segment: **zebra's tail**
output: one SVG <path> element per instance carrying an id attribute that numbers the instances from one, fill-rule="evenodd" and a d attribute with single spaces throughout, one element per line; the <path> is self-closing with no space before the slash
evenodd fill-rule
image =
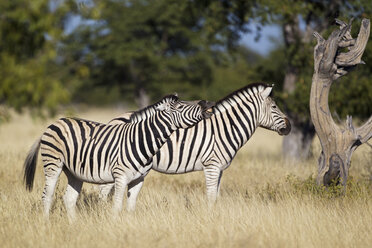
<path id="1" fill-rule="evenodd" d="M 35 174 L 36 166 L 38 157 L 38 153 L 40 146 L 41 138 L 39 138 L 32 146 L 25 160 L 24 165 L 24 182 L 27 190 L 31 191 L 33 187 L 33 183 Z"/>

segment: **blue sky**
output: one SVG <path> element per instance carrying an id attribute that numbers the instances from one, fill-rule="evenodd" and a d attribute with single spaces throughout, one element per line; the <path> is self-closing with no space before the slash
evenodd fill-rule
<path id="1" fill-rule="evenodd" d="M 249 33 L 243 34 L 240 43 L 241 44 L 245 46 L 262 55 L 267 55 L 278 43 L 282 42 L 282 32 L 279 26 L 277 25 L 273 25 L 263 26 L 261 30 L 261 36 L 259 40 L 255 41 L 256 34 L 255 33 L 255 24 L 253 23 L 249 25 L 248 24 L 248 28 L 254 31 Z"/>

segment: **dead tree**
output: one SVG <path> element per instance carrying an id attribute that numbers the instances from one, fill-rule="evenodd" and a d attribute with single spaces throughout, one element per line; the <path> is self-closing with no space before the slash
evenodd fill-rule
<path id="1" fill-rule="evenodd" d="M 310 96 L 310 110 L 312 121 L 321 144 L 322 151 L 318 161 L 318 169 L 317 184 L 329 185 L 334 180 L 340 180 L 343 185 L 346 186 L 351 157 L 356 148 L 369 140 L 372 136 L 372 116 L 361 127 L 354 127 L 351 116 L 347 116 L 346 123 L 344 126 L 337 125 L 334 121 L 331 115 L 328 104 L 328 97 L 331 86 L 334 81 L 340 77 L 345 75 L 352 69 L 359 64 L 364 64 L 361 58 L 366 46 L 370 32 L 370 23 L 369 19 L 363 19 L 357 39 L 353 39 L 351 35 L 351 20 L 349 24 L 336 19 L 336 24 L 340 25 L 340 29 L 333 31 L 326 41 L 318 32 L 313 33 L 317 40 L 317 44 L 314 49 L 314 71 Z M 344 53 L 343 50 L 349 50 Z"/>

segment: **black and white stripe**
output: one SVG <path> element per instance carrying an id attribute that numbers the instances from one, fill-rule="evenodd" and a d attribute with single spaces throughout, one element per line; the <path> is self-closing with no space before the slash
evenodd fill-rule
<path id="1" fill-rule="evenodd" d="M 173 133 L 164 145 L 154 157 L 152 161 L 152 169 L 163 173 L 172 174 L 177 174 L 203 170 L 205 174 L 207 194 L 208 198 L 213 202 L 217 197 L 222 173 L 230 164 L 238 151 L 249 139 L 258 127 L 263 127 L 277 132 L 281 135 L 285 135 L 289 133 L 290 129 L 290 123 L 284 114 L 279 109 L 270 95 L 273 87 L 262 83 L 249 85 L 232 93 L 215 104 L 214 113 L 211 118 L 202 121 L 190 128 L 179 130 Z M 112 185 L 102 185 L 100 194 L 102 198 L 106 198 L 109 191 Z M 130 195 L 130 197 L 136 197 L 136 195 Z"/>
<path id="2" fill-rule="evenodd" d="M 128 184 L 128 191 L 135 190 L 137 195 L 139 191 L 138 184 L 142 185 L 143 179 L 151 167 L 151 159 L 175 129 L 186 128 L 211 115 L 206 110 L 212 106 L 204 101 L 195 101 L 191 102 L 179 101 L 178 97 L 172 95 L 164 98 L 159 102 L 142 110 L 133 113 L 127 121 L 123 122 L 118 120 L 105 124 L 74 118 L 63 118 L 49 126 L 40 139 L 34 145 L 25 161 L 25 179 L 27 188 L 32 189 L 38 149 L 40 148 L 44 166 L 45 184 L 43 195 L 44 213 L 48 216 L 55 187 L 60 174 L 63 170 L 68 178 L 68 185 L 64 199 L 68 212 L 72 218 L 75 214 L 74 207 L 83 182 L 87 182 L 100 184 L 105 183 L 115 183 L 115 192 L 114 211 L 120 211 L 122 207 L 122 202 L 125 188 Z M 135 202 L 127 207 L 133 211 Z"/>

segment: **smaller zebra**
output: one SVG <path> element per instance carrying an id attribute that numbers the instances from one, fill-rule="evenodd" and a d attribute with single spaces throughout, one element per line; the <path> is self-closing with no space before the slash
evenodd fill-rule
<path id="1" fill-rule="evenodd" d="M 151 168 L 151 159 L 173 132 L 180 128 L 187 128 L 212 115 L 212 103 L 205 101 L 180 101 L 176 95 L 170 95 L 165 97 L 159 102 L 131 114 L 130 118 L 125 121 L 114 120 L 110 123 L 104 124 L 92 121 L 73 118 L 63 118 L 49 126 L 42 136 L 33 145 L 24 163 L 24 176 L 26 189 L 32 190 L 39 148 L 41 152 L 42 160 L 44 165 L 45 185 L 42 198 L 44 205 L 44 214 L 48 218 L 57 181 L 62 171 L 67 175 L 68 183 L 64 197 L 64 201 L 69 217 L 73 219 L 76 215 L 75 210 L 76 201 L 81 190 L 83 182 L 88 182 L 98 184 L 114 183 L 115 189 L 113 212 L 118 213 L 122 208 L 124 192 L 128 185 L 128 194 L 138 194 L 140 189 L 137 184 L 142 185 L 143 180 Z M 135 204 L 128 202 L 127 210 L 134 210 Z"/>

